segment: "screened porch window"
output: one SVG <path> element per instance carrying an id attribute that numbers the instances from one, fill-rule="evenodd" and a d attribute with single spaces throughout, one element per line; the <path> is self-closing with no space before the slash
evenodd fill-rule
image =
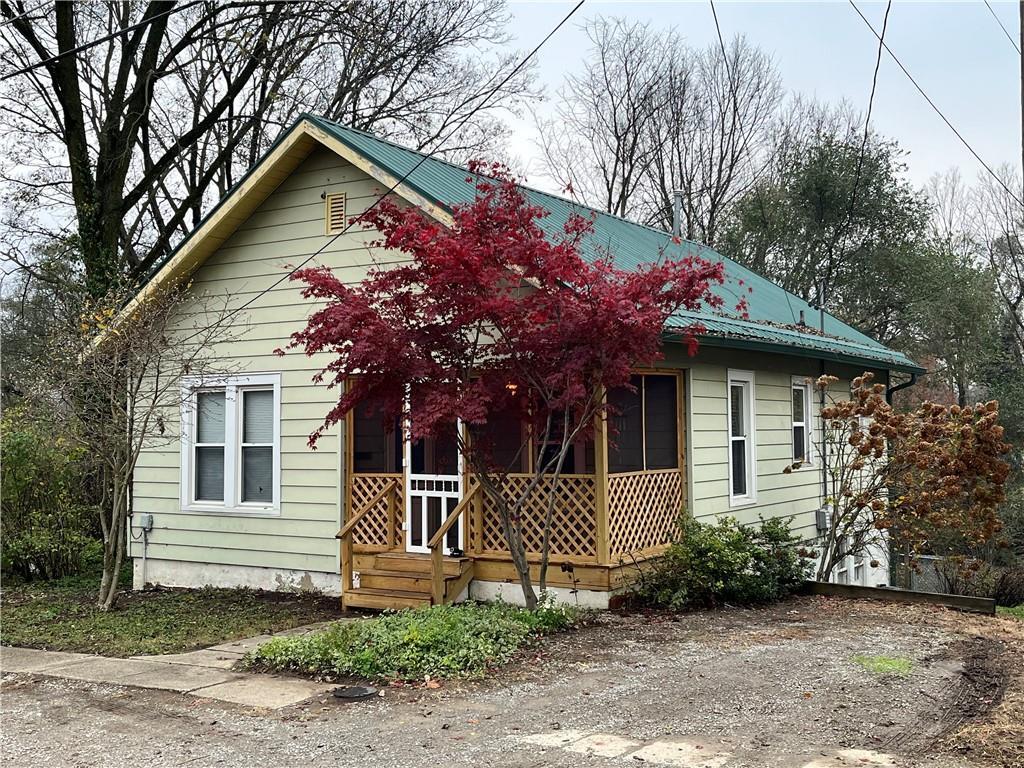
<path id="1" fill-rule="evenodd" d="M 580 438 L 573 442 L 569 447 L 563 463 L 562 473 L 569 474 L 592 474 L 595 470 L 595 453 L 593 440 Z M 561 448 L 561 439 L 564 428 L 564 422 L 562 418 L 556 415 L 552 420 L 552 424 L 547 442 L 533 443 L 534 460 L 544 465 L 556 457 Z M 545 424 L 535 426 L 539 434 L 543 434 Z"/>
<path id="2" fill-rule="evenodd" d="M 496 472 L 521 473 L 529 471 L 529 461 L 528 426 L 521 421 L 515 411 L 510 410 L 491 414 L 486 424 L 473 425 L 470 430 L 477 449 L 487 463 L 488 469 Z"/>
<path id="3" fill-rule="evenodd" d="M 380 412 L 365 402 L 361 402 L 354 408 L 352 419 L 353 441 L 353 471 L 357 473 L 401 473 L 403 466 L 403 451 L 399 424 L 397 420 L 392 423 L 386 424 Z"/>
<path id="4" fill-rule="evenodd" d="M 609 444 L 609 471 L 614 473 L 675 468 L 679 466 L 678 445 L 677 376 L 673 374 L 645 374 L 632 376 L 631 383 L 634 389 L 621 388 L 609 392 L 608 403 L 614 410 L 612 417 L 614 433 Z"/>
<path id="5" fill-rule="evenodd" d="M 729 371 L 727 383 L 727 414 L 729 465 L 730 503 L 735 504 L 749 503 L 755 501 L 756 493 L 756 482 L 754 444 L 755 427 L 754 416 L 754 381 L 752 372 L 740 371 Z"/>
<path id="6" fill-rule="evenodd" d="M 215 382 L 183 380 L 182 433 L 182 508 L 200 511 L 254 512 L 276 510 L 279 506 L 280 448 L 280 378 L 278 373 L 218 378 Z"/>

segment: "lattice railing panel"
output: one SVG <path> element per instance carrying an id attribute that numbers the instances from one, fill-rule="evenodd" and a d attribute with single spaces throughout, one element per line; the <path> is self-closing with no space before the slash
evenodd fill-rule
<path id="1" fill-rule="evenodd" d="M 597 558 L 596 527 L 596 490 L 594 477 L 590 475 L 569 475 L 561 477 L 556 492 L 556 503 L 550 533 L 550 555 L 555 556 L 573 556 L 583 558 Z M 484 492 L 479 532 L 474 521 L 471 525 L 470 537 L 473 545 L 488 553 L 504 553 L 508 550 L 499 513 L 492 499 Z M 542 548 L 543 524 L 547 511 L 549 486 L 543 484 L 530 495 L 525 505 L 523 518 L 523 536 L 528 554 L 540 553 Z M 518 498 L 529 484 L 532 475 L 508 475 L 504 490 L 505 496 L 510 500 Z"/>
<path id="2" fill-rule="evenodd" d="M 608 509 L 609 519 L 608 530 L 610 554 L 613 561 L 621 555 L 654 549 L 670 543 L 677 533 L 678 520 L 682 509 L 682 489 L 681 474 L 678 469 L 669 469 L 608 475 Z"/>
<path id="3" fill-rule="evenodd" d="M 354 514 L 359 510 L 393 480 L 398 480 L 396 489 L 397 509 L 397 517 L 396 528 L 400 529 L 402 516 L 402 500 L 403 486 L 401 474 L 383 474 L 379 475 L 353 474 L 351 478 L 351 508 L 348 514 Z M 357 525 L 353 533 L 353 544 L 391 548 L 397 543 L 388 541 L 388 503 L 386 497 L 377 503 Z"/>

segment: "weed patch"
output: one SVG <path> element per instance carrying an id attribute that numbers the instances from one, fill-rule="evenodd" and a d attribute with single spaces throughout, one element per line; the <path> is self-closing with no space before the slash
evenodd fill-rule
<path id="1" fill-rule="evenodd" d="M 905 658 L 880 655 L 855 655 L 852 660 L 867 671 L 877 675 L 887 675 L 906 676 L 912 671 L 913 665 L 911 660 Z"/>
<path id="2" fill-rule="evenodd" d="M 464 603 L 385 613 L 375 618 L 335 623 L 326 630 L 300 637 L 273 638 L 245 657 L 248 666 L 269 671 L 289 671 L 320 677 L 358 677 L 373 680 L 422 680 L 428 678 L 480 678 L 490 669 L 507 662 L 521 649 L 537 642 L 541 636 L 568 628 L 579 621 L 580 613 L 577 609 L 543 606 L 532 612 L 506 604 Z"/>

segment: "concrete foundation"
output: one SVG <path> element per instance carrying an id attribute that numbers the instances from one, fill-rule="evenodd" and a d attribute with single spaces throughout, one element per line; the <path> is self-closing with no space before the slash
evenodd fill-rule
<path id="1" fill-rule="evenodd" d="M 192 588 L 210 587 L 233 588 L 242 587 L 283 592 L 319 592 L 332 596 L 340 596 L 341 574 L 271 568 L 162 560 L 147 558 L 144 575 L 142 558 L 135 558 L 133 564 L 133 589 L 142 589 L 146 585 Z"/>

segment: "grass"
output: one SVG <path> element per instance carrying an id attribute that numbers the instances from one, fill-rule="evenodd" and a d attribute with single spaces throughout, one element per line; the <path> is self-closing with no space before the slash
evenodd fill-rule
<path id="1" fill-rule="evenodd" d="M 54 650 L 84 652 L 110 656 L 177 653 L 268 632 L 274 632 L 339 617 L 338 601 L 324 597 L 225 589 L 174 590 L 170 589 L 122 593 L 113 611 L 103 612 L 94 607 L 100 576 L 94 572 L 58 580 L 3 585 L 0 636 L 2 644 Z M 125 569 L 120 584 L 131 585 L 130 569 Z"/>
<path id="2" fill-rule="evenodd" d="M 385 613 L 373 619 L 335 623 L 324 631 L 299 637 L 274 638 L 246 656 L 246 663 L 252 668 L 270 671 L 289 671 L 324 678 L 355 677 L 372 680 L 402 681 L 448 678 L 480 678 L 490 670 L 511 660 L 521 649 L 536 644 L 543 635 L 567 629 L 581 620 L 578 609 L 542 607 L 532 612 L 506 604 L 464 603 Z"/>
<path id="3" fill-rule="evenodd" d="M 855 655 L 852 660 L 867 671 L 879 675 L 887 675 L 906 676 L 911 672 L 913 665 L 912 661 L 905 658 L 880 655 L 873 656 L 867 655 Z"/>
<path id="4" fill-rule="evenodd" d="M 1019 620 L 1024 621 L 1024 604 L 1010 607 L 1005 607 L 1001 606 L 997 608 L 997 612 L 1001 615 L 1008 616 Z"/>

